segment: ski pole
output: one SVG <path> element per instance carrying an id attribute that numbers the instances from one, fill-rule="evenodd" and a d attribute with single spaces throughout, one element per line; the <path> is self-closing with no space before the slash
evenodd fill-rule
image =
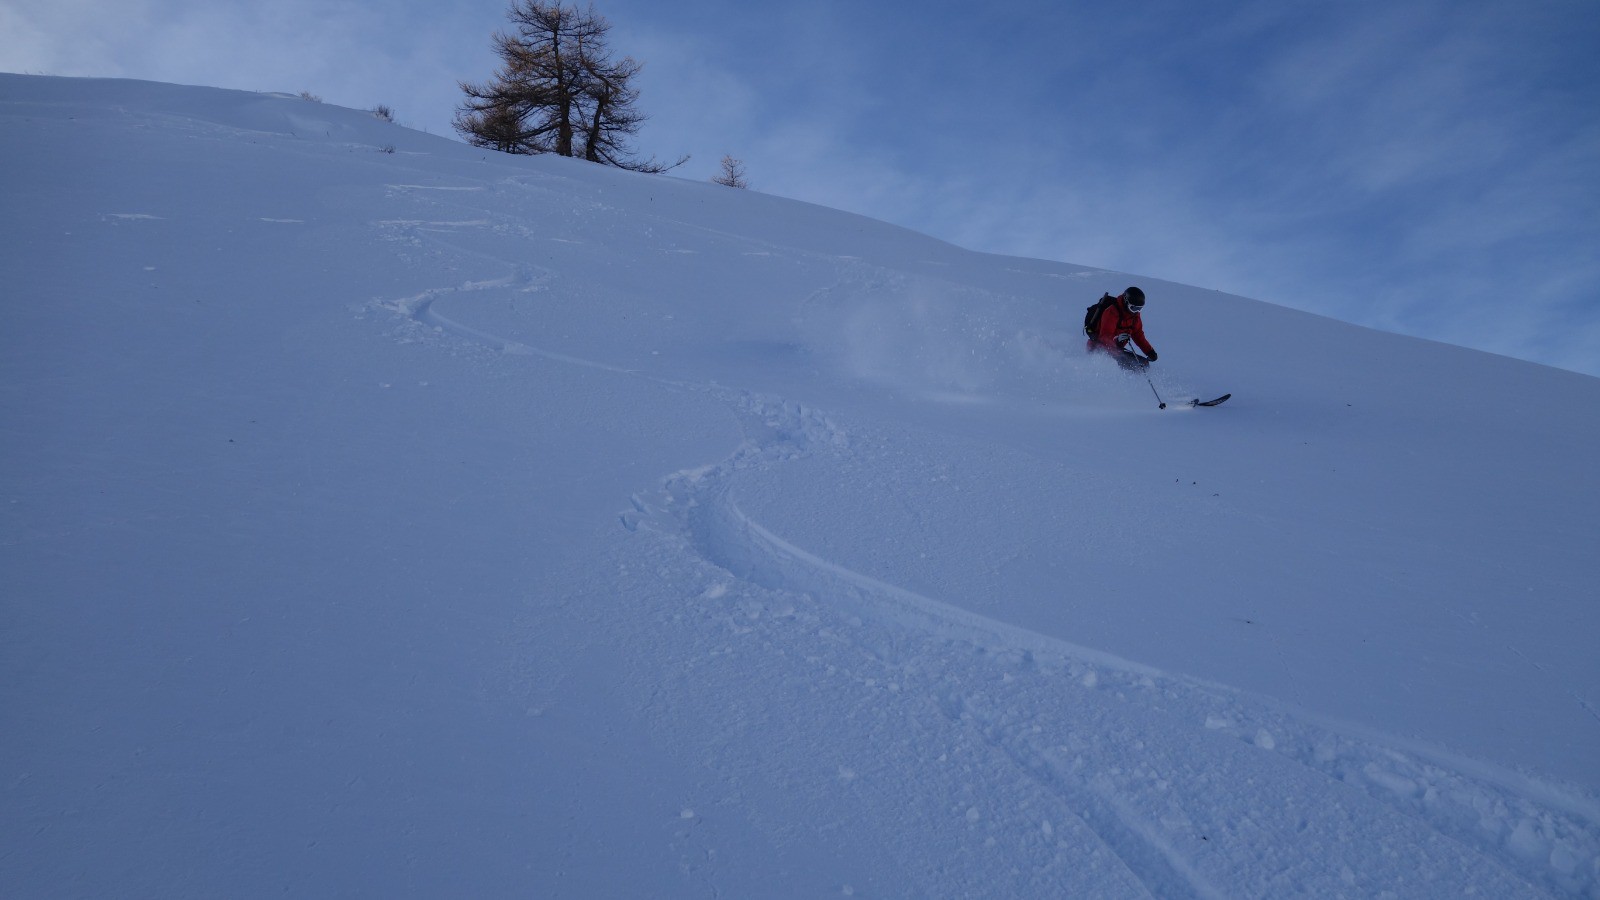
<path id="1" fill-rule="evenodd" d="M 1146 371 L 1146 376 L 1147 382 L 1150 386 L 1158 401 L 1159 409 L 1164 410 L 1167 406 L 1160 396 L 1153 383 L 1153 381 Z"/>

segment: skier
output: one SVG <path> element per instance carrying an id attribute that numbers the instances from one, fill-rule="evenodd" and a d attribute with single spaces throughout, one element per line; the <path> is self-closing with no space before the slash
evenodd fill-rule
<path id="1" fill-rule="evenodd" d="M 1141 371 L 1158 358 L 1157 353 L 1144 335 L 1140 313 L 1145 303 L 1145 293 L 1138 287 L 1130 286 L 1120 295 L 1113 298 L 1108 294 L 1101 298 L 1098 320 L 1086 323 L 1088 336 L 1087 349 L 1092 352 L 1096 351 L 1108 353 L 1126 370 Z M 1145 354 L 1142 358 L 1128 347 L 1129 342 L 1138 346 Z"/>

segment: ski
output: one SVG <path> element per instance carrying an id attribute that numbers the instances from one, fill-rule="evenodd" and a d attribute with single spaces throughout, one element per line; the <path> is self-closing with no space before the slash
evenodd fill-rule
<path id="1" fill-rule="evenodd" d="M 1198 399 L 1191 400 L 1189 404 L 1193 407 L 1213 407 L 1219 405 L 1231 397 L 1231 393 L 1227 393 L 1214 399 L 1206 401 L 1202 401 Z"/>

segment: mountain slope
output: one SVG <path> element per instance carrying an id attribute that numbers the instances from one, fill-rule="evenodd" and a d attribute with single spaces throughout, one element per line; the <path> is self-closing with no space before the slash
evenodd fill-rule
<path id="1" fill-rule="evenodd" d="M 1596 379 L 1340 324 L 1255 301 L 1141 279 L 1160 362 L 1152 385 L 1083 355 L 1075 324 L 1082 306 L 1131 275 L 971 253 L 882 223 L 777 198 L 554 159 L 500 157 L 297 98 L 139 83 L 0 76 L 0 141 L 11 164 L 4 215 L 4 522 L 0 783 L 6 786 L 0 889 L 8 895 L 122 894 L 1147 896 L 1590 895 L 1600 889 L 1600 668 Z M 1155 409 L 1165 399 L 1235 392 L 1218 410 Z"/>

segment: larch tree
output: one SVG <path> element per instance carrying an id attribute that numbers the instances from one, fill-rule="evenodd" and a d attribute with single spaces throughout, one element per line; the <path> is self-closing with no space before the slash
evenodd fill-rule
<path id="1" fill-rule="evenodd" d="M 742 161 L 734 158 L 730 155 L 725 155 L 721 161 L 721 171 L 710 179 L 715 183 L 731 187 L 744 189 L 749 187 L 743 163 Z"/>
<path id="2" fill-rule="evenodd" d="M 639 93 L 632 83 L 643 67 L 631 58 L 613 60 L 607 41 L 610 24 L 590 7 L 582 10 L 555 0 L 514 0 L 507 16 L 515 28 L 494 35 L 493 48 L 502 63 L 486 84 L 460 83 L 466 98 L 456 113 L 455 128 L 469 143 L 506 152 L 526 154 L 553 153 L 641 172 L 664 172 L 688 160 L 686 156 L 671 165 L 636 158 L 627 143 L 647 118 L 634 107 Z"/>

